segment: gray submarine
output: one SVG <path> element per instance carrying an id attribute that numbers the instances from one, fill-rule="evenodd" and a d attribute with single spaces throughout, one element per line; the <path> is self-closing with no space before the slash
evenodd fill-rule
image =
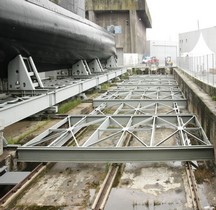
<path id="1" fill-rule="evenodd" d="M 0 0 L 0 78 L 7 78 L 7 73 L 8 63 L 18 55 L 26 56 L 30 56 L 33 58 L 39 72 L 47 71 L 64 68 L 70 68 L 71 65 L 82 59 L 89 61 L 93 59 L 97 58 L 103 61 L 112 56 L 116 57 L 116 52 L 114 35 L 103 28 L 95 24 L 90 21 L 75 14 L 47 0 Z"/>

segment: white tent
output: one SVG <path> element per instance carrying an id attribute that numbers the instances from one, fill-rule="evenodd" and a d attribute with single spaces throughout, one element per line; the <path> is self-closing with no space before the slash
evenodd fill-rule
<path id="1" fill-rule="evenodd" d="M 215 66 L 215 61 L 214 56 L 215 58 L 215 53 L 211 50 L 210 50 L 205 41 L 203 37 L 202 33 L 200 33 L 200 36 L 198 41 L 194 48 L 188 53 L 188 55 L 192 62 L 188 62 L 191 64 L 190 69 L 194 70 L 192 71 L 200 72 L 205 73 L 203 72 L 209 71 L 210 68 L 214 68 Z"/>
<path id="2" fill-rule="evenodd" d="M 210 50 L 205 41 L 203 37 L 202 33 L 200 33 L 200 36 L 198 41 L 194 48 L 187 54 L 190 56 L 200 56 L 211 55 L 215 53 L 211 50 Z"/>

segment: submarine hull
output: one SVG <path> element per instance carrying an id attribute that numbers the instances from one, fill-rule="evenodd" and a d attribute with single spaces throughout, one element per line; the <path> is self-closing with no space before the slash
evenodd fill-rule
<path id="1" fill-rule="evenodd" d="M 20 0 L 0 0 L 0 74 L 3 78 L 7 73 L 7 66 L 9 61 L 19 54 L 26 56 L 32 56 L 39 72 L 63 68 L 68 68 L 80 59 L 91 60 L 98 57 L 100 60 L 107 59 L 111 56 L 116 54 L 114 36 L 101 27 L 62 8 L 56 5 L 52 4 L 52 10 L 43 6 L 35 4 L 30 1 Z"/>

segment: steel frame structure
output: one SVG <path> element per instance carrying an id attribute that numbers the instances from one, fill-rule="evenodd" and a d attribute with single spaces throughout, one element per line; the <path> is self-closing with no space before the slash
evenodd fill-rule
<path id="1" fill-rule="evenodd" d="M 187 105 L 186 100 L 176 85 L 172 76 L 145 75 L 147 76 L 132 77 L 128 80 L 120 83 L 116 89 L 105 93 L 93 101 L 94 110 L 87 116 L 80 115 L 74 116 L 68 116 L 52 127 L 44 132 L 21 147 L 17 147 L 17 155 L 18 161 L 41 162 L 45 162 L 49 161 L 54 162 L 62 161 L 81 162 L 114 162 L 147 161 L 174 161 L 209 160 L 214 159 L 214 153 L 213 148 L 205 133 L 195 115 L 191 114 L 186 111 Z M 135 83 L 139 91 L 129 90 L 124 90 L 124 85 L 134 87 Z M 76 135 L 84 129 L 85 134 L 80 140 Z M 157 96 L 151 99 L 144 97 L 148 94 Z M 63 146 L 70 140 L 72 147 Z M 148 85 L 142 83 L 147 80 L 152 82 Z M 162 83 L 168 90 L 160 89 Z M 126 146 L 126 142 L 130 136 L 129 146 Z M 150 87 L 157 91 L 149 91 Z M 142 91 L 142 87 L 148 88 Z M 159 81 L 159 85 L 156 81 Z"/>
<path id="2" fill-rule="evenodd" d="M 15 98 L 11 98 L 11 100 L 4 101 L 4 100 L 0 101 L 0 127 L 3 128 L 21 120 L 32 115 L 51 107 L 69 98 L 73 97 L 82 93 L 90 89 L 98 86 L 103 83 L 111 80 L 127 72 L 127 70 L 123 68 L 118 68 L 120 69 L 110 70 L 99 75 L 92 74 L 90 78 L 75 80 L 71 78 L 64 79 L 62 83 L 59 79 L 59 81 L 55 81 L 55 83 L 49 86 L 45 86 L 44 89 L 27 90 L 19 91 L 16 93 L 22 96 Z M 16 94 L 15 90 L 13 94 Z"/>

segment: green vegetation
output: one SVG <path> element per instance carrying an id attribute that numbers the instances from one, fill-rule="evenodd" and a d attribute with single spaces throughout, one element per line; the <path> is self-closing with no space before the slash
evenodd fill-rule
<path id="1" fill-rule="evenodd" d="M 113 114 L 114 111 L 110 108 L 107 108 L 103 110 L 103 113 L 107 115 L 109 114 Z"/>
<path id="2" fill-rule="evenodd" d="M 125 80 L 129 79 L 129 75 L 127 71 L 126 74 L 125 72 L 122 76 L 121 74 L 121 79 L 124 80 Z"/>
<path id="3" fill-rule="evenodd" d="M 50 121 L 48 120 L 45 121 L 42 121 L 38 124 L 33 127 L 32 129 L 28 130 L 24 133 L 23 132 L 20 136 L 13 138 L 14 137 L 9 137 L 7 140 L 9 145 L 10 144 L 22 144 L 35 137 L 31 134 L 36 131 L 45 125 Z"/>
<path id="4" fill-rule="evenodd" d="M 59 106 L 58 114 L 63 114 L 67 112 L 75 107 L 81 103 L 81 99 L 80 98 L 76 98 L 76 99 L 68 101 L 69 102 L 64 103 Z"/>
<path id="5" fill-rule="evenodd" d="M 212 100 L 215 101 L 216 101 L 216 96 L 212 96 Z"/>
<path id="6" fill-rule="evenodd" d="M 106 82 L 102 84 L 101 85 L 101 90 L 108 90 L 109 86 L 110 88 L 110 83 Z"/>

